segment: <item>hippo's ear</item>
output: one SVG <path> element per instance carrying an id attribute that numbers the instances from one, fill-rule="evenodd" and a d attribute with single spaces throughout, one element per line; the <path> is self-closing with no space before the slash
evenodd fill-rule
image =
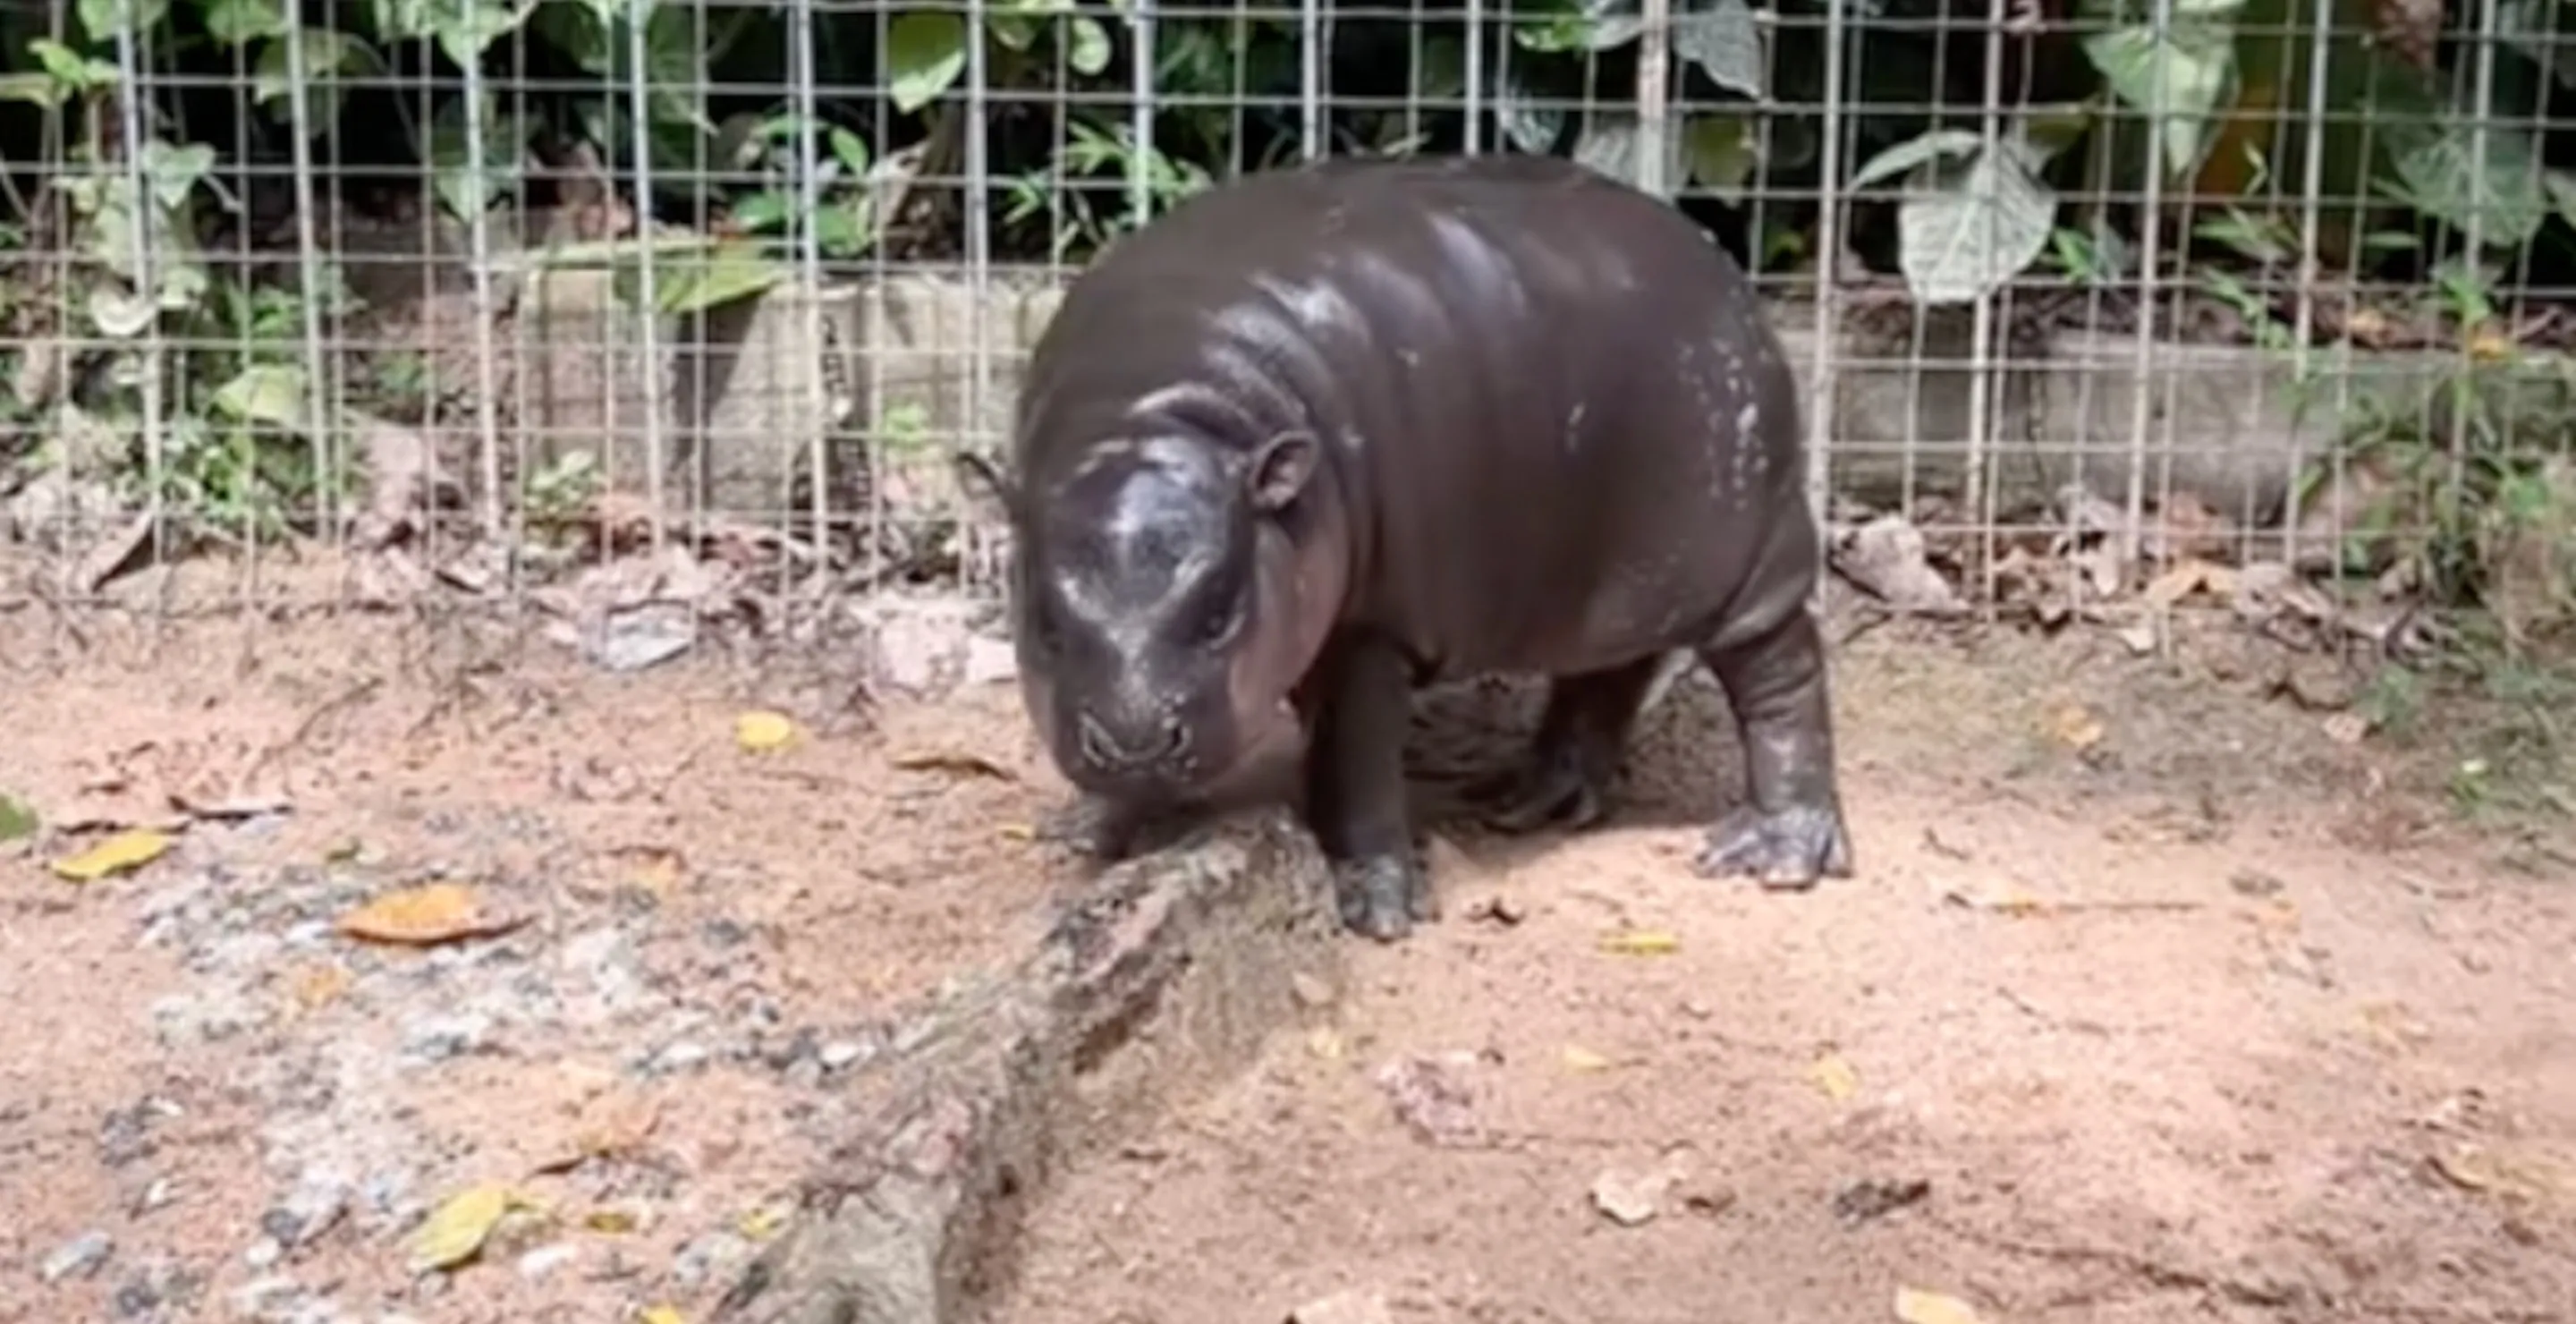
<path id="1" fill-rule="evenodd" d="M 1247 475 L 1254 507 L 1266 513 L 1282 511 L 1300 495 L 1313 477 L 1321 458 L 1321 447 L 1312 433 L 1297 431 L 1274 436 L 1255 453 Z"/>
<path id="2" fill-rule="evenodd" d="M 1007 522 L 1016 522 L 1020 494 L 1016 485 L 985 457 L 971 450 L 960 450 L 954 458 L 955 470 L 961 488 L 970 501 L 987 504 Z"/>

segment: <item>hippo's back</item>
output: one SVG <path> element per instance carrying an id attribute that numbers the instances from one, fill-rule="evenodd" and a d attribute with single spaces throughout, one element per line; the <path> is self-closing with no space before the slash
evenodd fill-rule
<path id="1" fill-rule="evenodd" d="M 1399 632 L 1438 670 L 1593 664 L 1724 600 L 1765 549 L 1760 528 L 1721 533 L 1795 497 L 1800 439 L 1794 383 L 1740 268 L 1690 221 L 1657 199 L 1561 158 L 1495 157 L 1342 161 L 1248 176 L 1195 197 L 1113 247 L 1075 285 L 1042 339 L 1023 395 L 1019 460 L 1037 471 L 1146 414 L 1228 445 L 1251 446 L 1292 427 L 1323 437 L 1357 540 L 1358 613 Z"/>

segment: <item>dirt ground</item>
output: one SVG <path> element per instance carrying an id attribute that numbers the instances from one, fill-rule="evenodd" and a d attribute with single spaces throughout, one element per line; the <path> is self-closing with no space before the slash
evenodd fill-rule
<path id="1" fill-rule="evenodd" d="M 1134 1146 L 1077 1166 L 1031 1225 L 1027 1263 L 996 1324 L 1272 1324 L 1303 1302 L 1348 1290 L 1349 1321 L 1887 1320 L 1900 1286 L 1959 1296 L 1991 1320 L 2576 1319 L 2576 921 L 2566 874 L 2511 869 L 2402 785 L 2396 753 L 2252 691 L 2261 665 L 2224 640 L 2189 666 L 2129 658 L 2113 640 L 1886 632 L 1838 653 L 1845 788 L 1863 876 L 1798 896 L 1698 880 L 1681 868 L 1698 825 L 1735 786 L 1734 751 L 1704 684 L 1687 684 L 1651 719 L 1618 820 L 1586 837 L 1505 843 L 1459 831 L 1438 848 L 1446 919 L 1400 947 L 1349 946 L 1350 970 L 1238 1085 L 1185 1102 Z M 905 1000 L 1023 946 L 1069 878 L 1024 831 L 1059 791 L 1000 684 L 929 706 L 864 702 L 850 665 L 709 654 L 615 678 L 499 627 L 352 618 L 84 625 L 77 641 L 31 610 L 0 617 L 0 791 L 33 804 L 47 827 L 0 859 L 0 1319 L 603 1321 L 666 1303 L 692 1321 L 774 1225 L 795 1180 L 855 1126 L 833 1083 L 886 1048 Z M 371 899 L 441 880 L 472 886 L 492 934 L 418 949 L 361 940 L 338 926 Z M 504 1181 L 530 1206 L 455 1273 L 414 1271 L 420 1220 L 453 1195 Z M 53 874 L 84 820 L 170 831 L 166 855 L 87 884 Z M 740 748 L 737 717 L 762 708 L 796 719 L 786 748 Z M 1434 741 L 1433 773 L 1498 752 Z"/>
<path id="2" fill-rule="evenodd" d="M 2222 637 L 2184 668 L 2131 660 L 2105 640 L 1987 636 L 1974 645 L 1863 639 L 1838 658 L 1845 786 L 1862 879 L 1792 896 L 1693 879 L 1683 867 L 1702 819 L 1738 776 L 1708 688 L 1680 690 L 1639 753 L 1626 813 L 1595 836 L 1534 845 L 1463 836 L 1439 857 L 1447 921 L 1399 947 L 1354 947 L 1348 979 L 1235 1086 L 1182 1106 L 1144 1141 L 1080 1165 L 1033 1227 L 1030 1257 L 996 1324 L 1243 1324 L 1400 1322 L 1699 1324 L 1711 1321 L 2532 1321 L 2576 1319 L 2576 897 L 2567 872 L 2524 873 L 2399 789 L 2401 769 L 2371 739 L 2347 744 L 2289 705 L 2247 697 L 2261 650 Z"/>

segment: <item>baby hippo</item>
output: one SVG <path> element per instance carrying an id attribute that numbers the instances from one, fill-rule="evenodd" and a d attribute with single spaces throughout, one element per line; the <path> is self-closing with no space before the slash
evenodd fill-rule
<path id="1" fill-rule="evenodd" d="M 1552 684 L 1532 757 L 1498 786 L 1488 821 L 1515 830 L 1597 823 L 1641 705 L 1667 656 L 1691 649 L 1719 679 L 1742 733 L 1748 797 L 1711 827 L 1696 869 L 1794 889 L 1853 871 L 1835 770 L 1823 649 L 1808 603 L 1819 573 L 1819 536 L 1803 494 L 1803 433 L 1795 379 L 1740 267 L 1682 215 L 1650 196 L 1560 158 L 1490 157 L 1338 161 L 1250 175 L 1195 196 L 1111 248 L 1073 286 L 1033 352 L 1005 469 L 967 456 L 965 482 L 1001 510 L 1012 531 L 1011 614 L 1027 709 L 1053 759 L 1082 794 L 1098 856 L 1129 854 L 1143 825 L 1206 802 L 1259 752 L 1305 737 L 1303 814 L 1335 868 L 1338 909 L 1351 930 L 1392 941 L 1435 914 L 1406 806 L 1402 753 L 1414 687 L 1486 673 L 1545 673 Z"/>

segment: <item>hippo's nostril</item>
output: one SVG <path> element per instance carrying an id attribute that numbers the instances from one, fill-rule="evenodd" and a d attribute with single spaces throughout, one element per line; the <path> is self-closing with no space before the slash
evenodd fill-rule
<path id="1" fill-rule="evenodd" d="M 1082 754 L 1095 764 L 1104 767 L 1115 767 L 1124 761 L 1123 753 L 1108 731 L 1089 713 L 1077 715 L 1077 740 Z"/>

